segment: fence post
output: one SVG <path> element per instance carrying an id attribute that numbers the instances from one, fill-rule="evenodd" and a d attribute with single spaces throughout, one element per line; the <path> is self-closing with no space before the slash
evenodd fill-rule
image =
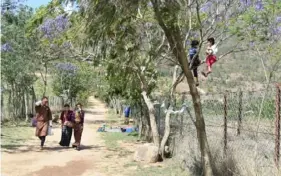
<path id="1" fill-rule="evenodd" d="M 224 96 L 224 148 L 223 151 L 225 159 L 227 155 L 227 93 L 225 93 Z"/>
<path id="2" fill-rule="evenodd" d="M 275 123 L 275 163 L 277 168 L 279 169 L 279 165 L 280 151 L 280 100 L 281 90 L 280 85 L 277 84 L 276 87 L 276 112 L 275 116 L 276 114 Z"/>
<path id="3" fill-rule="evenodd" d="M 243 102 L 242 101 L 243 97 L 243 93 L 240 89 L 239 96 L 239 102 L 238 107 L 239 105 L 238 110 L 238 124 L 237 131 L 237 135 L 240 135 L 241 131 L 242 117 L 242 106 Z"/>

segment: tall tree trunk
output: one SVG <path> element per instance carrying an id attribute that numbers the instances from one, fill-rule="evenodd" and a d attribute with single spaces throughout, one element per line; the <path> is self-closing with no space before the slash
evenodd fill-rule
<path id="1" fill-rule="evenodd" d="M 193 104 L 195 112 L 196 120 L 196 124 L 197 136 L 200 148 L 204 170 L 204 175 L 208 176 L 213 175 L 212 159 L 211 154 L 208 143 L 205 129 L 205 125 L 204 118 L 203 116 L 201 103 L 200 96 L 195 84 L 192 73 L 189 69 L 188 65 L 185 51 L 184 51 L 182 46 L 180 37 L 177 34 L 176 41 L 177 41 L 176 45 L 176 49 L 174 49 L 174 53 L 177 53 L 178 58 L 177 56 L 179 62 L 180 62 L 185 75 L 186 76 L 189 87 L 191 96 L 192 96 Z"/>
<path id="2" fill-rule="evenodd" d="M 160 149 L 161 152 L 160 152 L 162 156 L 163 159 L 165 159 L 165 146 L 168 140 L 170 133 L 170 123 L 171 109 L 172 111 L 171 105 L 170 107 L 166 114 L 165 119 L 165 129 L 163 137 L 161 142 Z"/>
<path id="3" fill-rule="evenodd" d="M 35 91 L 33 86 L 31 87 L 32 99 L 32 105 L 31 103 L 32 110 L 31 111 L 34 116 L 35 111 L 35 107 L 34 104 L 36 101 L 36 96 Z"/>
<path id="4" fill-rule="evenodd" d="M 7 108 L 8 114 L 7 112 L 9 119 L 11 116 L 11 111 L 12 113 L 11 109 L 12 97 L 12 92 L 10 89 L 9 94 Z"/>
<path id="5" fill-rule="evenodd" d="M 145 123 L 145 127 L 144 134 L 146 141 L 150 142 L 153 141 L 152 132 L 150 123 L 149 108 L 148 110 L 147 106 L 145 107 L 143 112 L 144 112 Z"/>
<path id="6" fill-rule="evenodd" d="M 28 95 L 26 91 L 25 90 L 24 96 L 25 94 L 24 98 L 25 110 L 25 119 L 26 117 L 25 121 L 28 122 L 29 118 L 28 114 L 29 116 L 28 109 L 28 100 L 27 102 L 28 98 Z"/>
<path id="7" fill-rule="evenodd" d="M 156 120 L 154 112 L 155 112 L 155 109 L 153 104 L 147 95 L 147 92 L 145 91 L 143 91 L 142 94 L 144 100 L 148 108 L 149 112 L 150 124 L 152 132 L 153 141 L 156 146 L 159 147 L 160 145 L 160 138 L 159 133 L 157 127 Z"/>
<path id="8" fill-rule="evenodd" d="M 200 147 L 201 157 L 203 165 L 203 174 L 206 176 L 212 176 L 213 174 L 212 158 L 207 139 L 205 128 L 205 124 L 202 111 L 201 105 L 200 96 L 195 84 L 192 73 L 188 66 L 187 57 L 182 43 L 183 41 L 181 37 L 181 33 L 179 27 L 174 23 L 170 23 L 168 27 L 163 20 L 162 15 L 159 9 L 159 1 L 152 1 L 156 18 L 159 24 L 163 30 L 167 38 L 173 53 L 177 59 L 180 64 L 183 71 L 186 76 L 193 102 L 195 112 L 196 120 L 196 126 L 198 142 Z M 171 18 L 173 22 L 177 21 L 176 15 L 171 13 Z"/>
<path id="9" fill-rule="evenodd" d="M 48 69 L 46 61 L 44 64 L 44 70 L 45 68 L 44 72 L 44 76 L 42 73 L 43 72 L 39 72 L 41 73 L 41 75 L 43 81 L 44 87 L 43 92 L 43 96 L 47 95 L 46 94 L 47 88 L 47 77 Z"/>
<path id="10" fill-rule="evenodd" d="M 139 132 L 138 136 L 139 140 L 142 138 L 143 132 L 144 121 L 143 114 L 143 110 L 142 103 L 140 103 L 140 111 L 139 126 Z"/>
<path id="11" fill-rule="evenodd" d="M 4 94 L 5 93 L 1 92 L 1 123 L 4 119 L 6 114 L 5 115 L 4 101 Z"/>

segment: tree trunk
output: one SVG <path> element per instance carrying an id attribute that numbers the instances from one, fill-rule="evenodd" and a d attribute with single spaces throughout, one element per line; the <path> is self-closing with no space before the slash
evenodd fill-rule
<path id="1" fill-rule="evenodd" d="M 165 159 L 165 146 L 168 140 L 170 133 L 170 119 L 172 107 L 171 109 L 170 107 L 166 114 L 165 119 L 165 128 L 164 135 L 161 142 L 160 148 L 161 156 L 162 154 L 162 159 Z"/>
<path id="2" fill-rule="evenodd" d="M 153 141 L 151 129 L 150 120 L 149 113 L 149 109 L 146 107 L 144 110 L 145 126 L 144 133 L 145 139 L 148 143 L 149 142 Z"/>
<path id="3" fill-rule="evenodd" d="M 12 113 L 11 109 L 12 97 L 12 92 L 10 89 L 9 94 L 9 96 L 8 100 L 7 109 L 8 113 L 6 114 L 8 114 L 8 118 L 12 117 L 11 116 L 11 111 Z"/>
<path id="4" fill-rule="evenodd" d="M 142 95 L 147 106 L 149 111 L 149 115 L 151 128 L 152 132 L 153 141 L 156 146 L 159 147 L 160 143 L 160 138 L 159 133 L 157 127 L 155 115 L 154 116 L 155 109 L 152 102 L 151 101 L 148 97 L 146 91 L 144 91 L 143 90 Z"/>
<path id="5" fill-rule="evenodd" d="M 195 112 L 196 120 L 196 124 L 197 136 L 200 148 L 204 171 L 203 171 L 205 176 L 209 176 L 213 175 L 212 159 L 211 154 L 208 143 L 205 128 L 205 124 L 203 116 L 201 103 L 200 96 L 195 84 L 192 73 L 189 69 L 185 52 L 184 51 L 180 42 L 182 40 L 178 39 L 177 40 L 177 49 L 174 49 L 177 54 L 179 62 L 180 62 L 185 75 L 186 76 L 190 91 L 191 97 L 192 95 L 193 104 Z"/>
<path id="6" fill-rule="evenodd" d="M 32 93 L 32 105 L 31 103 L 32 111 L 31 109 L 33 116 L 35 112 L 35 108 L 34 104 L 36 101 L 36 96 L 35 91 L 33 86 L 31 87 L 32 91 L 31 89 Z"/>
<path id="7" fill-rule="evenodd" d="M 165 24 L 162 17 L 162 13 L 160 12 L 159 7 L 158 1 L 152 1 L 156 18 L 159 24 L 163 30 L 167 38 L 173 53 L 177 59 L 180 64 L 185 76 L 186 76 L 193 102 L 195 112 L 196 120 L 196 126 L 198 142 L 200 147 L 201 156 L 203 167 L 203 172 L 204 176 L 213 176 L 213 166 L 211 154 L 208 143 L 205 128 L 205 124 L 202 111 L 200 96 L 195 84 L 192 73 L 188 65 L 186 53 L 183 47 L 183 41 L 181 37 L 181 32 L 178 26 L 173 23 L 169 24 L 169 26 Z M 171 14 L 172 21 L 177 21 L 176 14 Z"/>
<path id="8" fill-rule="evenodd" d="M 1 122 L 5 119 L 3 118 L 7 118 L 5 117 L 6 113 L 5 115 L 4 101 L 4 94 L 5 93 L 1 92 Z"/>
<path id="9" fill-rule="evenodd" d="M 29 115 L 28 110 L 28 103 L 27 99 L 29 99 L 27 97 L 28 95 L 26 91 L 22 94 L 24 95 L 24 99 L 25 113 L 25 121 L 28 122 L 29 118 L 28 113 Z"/>
<path id="10" fill-rule="evenodd" d="M 140 103 L 140 111 L 139 126 L 139 132 L 138 136 L 139 140 L 141 140 L 143 132 L 143 127 L 144 125 L 143 120 L 144 122 L 143 118 L 144 120 L 143 115 L 143 110 L 142 103 Z"/>
<path id="11" fill-rule="evenodd" d="M 45 73 L 44 72 L 44 77 L 42 76 L 43 77 L 44 89 L 43 96 L 47 95 L 46 94 L 47 88 L 47 75 L 48 71 L 47 64 L 45 61 L 44 65 Z"/>

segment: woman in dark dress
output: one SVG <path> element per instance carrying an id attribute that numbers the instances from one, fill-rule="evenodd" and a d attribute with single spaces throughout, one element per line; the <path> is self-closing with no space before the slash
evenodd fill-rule
<path id="1" fill-rule="evenodd" d="M 70 110 L 70 106 L 67 104 L 64 105 L 64 110 L 61 114 L 60 118 L 62 126 L 61 125 L 62 130 L 61 141 L 59 143 L 60 145 L 65 147 L 69 147 L 72 135 L 72 131 L 73 125 L 72 121 L 73 111 Z"/>

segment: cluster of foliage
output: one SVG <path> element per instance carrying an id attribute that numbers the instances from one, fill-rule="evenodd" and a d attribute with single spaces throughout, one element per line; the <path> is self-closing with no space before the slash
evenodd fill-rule
<path id="1" fill-rule="evenodd" d="M 266 0 L 262 1 L 257 1 L 255 5 L 250 2 L 244 3 L 243 7 L 246 8 L 246 12 L 241 15 L 238 19 L 240 25 L 236 27 L 236 31 L 235 31 L 238 35 L 242 36 L 245 41 L 250 43 L 250 47 L 254 50 L 258 60 L 263 63 L 265 74 L 265 81 L 268 82 L 274 81 L 278 81 L 278 77 L 273 77 L 279 75 L 275 75 L 281 67 L 280 54 L 281 40 L 281 2 L 273 0 Z"/>
<path id="2" fill-rule="evenodd" d="M 2 42 L 1 51 L 1 87 L 5 90 L 2 94 L 2 103 L 6 101 L 9 105 L 7 110 L 12 112 L 14 117 L 24 116 L 24 112 L 22 110 L 24 106 L 19 106 L 18 104 L 23 102 L 24 95 L 30 93 L 32 89 L 32 84 L 36 81 L 36 77 L 34 76 L 35 66 L 32 62 L 32 60 L 29 56 L 29 53 L 32 52 L 32 46 L 31 48 L 32 41 L 24 37 L 25 35 L 25 26 L 28 21 L 32 16 L 32 9 L 15 1 L 4 1 L 1 7 L 2 16 L 1 14 L 1 44 Z M 4 100 L 4 93 L 8 98 Z M 18 109 L 14 111 L 11 110 Z"/>
<path id="3" fill-rule="evenodd" d="M 90 95 L 92 92 L 94 87 L 92 86 L 94 83 L 94 74 L 92 74 L 93 71 L 90 65 L 86 63 L 82 63 L 75 65 L 72 63 L 66 62 L 68 63 L 58 63 L 55 65 L 53 80 L 53 84 L 52 84 L 54 92 L 57 96 L 61 96 L 66 94 L 66 95 L 69 101 L 70 100 L 77 97 L 77 101 L 81 102 L 81 103 L 85 104 L 87 103 L 87 99 Z"/>
<path id="4" fill-rule="evenodd" d="M 10 8 L 3 15 L 3 26 L 1 26 L 3 33 L 1 50 L 3 54 L 2 65 L 4 71 L 3 78 L 8 85 L 23 84 L 30 85 L 34 82 L 35 72 L 40 72 L 45 86 L 47 86 L 47 75 L 52 69 L 53 79 L 53 88 L 57 96 L 66 93 L 69 99 L 74 97 L 85 101 L 94 88 L 105 99 L 118 96 L 133 104 L 140 104 L 145 101 L 149 110 L 151 129 L 155 120 L 153 116 L 153 107 L 151 99 L 157 87 L 157 80 L 159 76 L 158 67 L 163 63 L 170 66 L 179 65 L 187 78 L 195 109 L 198 138 L 203 158 L 212 159 L 208 153 L 208 147 L 199 95 L 194 83 L 192 74 L 188 66 L 186 49 L 191 40 L 196 39 L 200 41 L 199 51 L 203 50 L 203 44 L 208 37 L 215 37 L 218 45 L 222 46 L 224 42 L 235 41 L 226 52 L 219 53 L 219 59 L 229 53 L 252 50 L 264 66 L 266 81 L 270 81 L 273 71 L 277 70 L 280 64 L 281 8 L 281 2 L 273 0 L 255 1 L 243 0 L 239 1 L 235 0 L 197 0 L 163 1 L 157 0 L 129 1 L 125 0 L 107 1 L 89 0 L 77 1 L 73 0 L 53 1 L 46 6 L 41 7 L 34 13 L 26 7 L 18 7 L 10 0 L 3 4 L 10 4 Z M 64 11 L 62 2 L 78 2 L 80 11 L 69 14 Z M 159 135 L 156 129 L 152 129 L 155 144 L 160 145 Z M 95 70 L 87 63 L 82 61 L 94 61 Z M 12 9 L 19 9 L 16 13 Z M 99 83 L 94 83 L 97 79 L 99 79 Z M 20 71 L 20 76 L 15 71 Z M 99 76 L 94 73 L 99 71 Z M 83 62 L 73 61 L 78 60 Z"/>
<path id="5" fill-rule="evenodd" d="M 69 97 L 85 101 L 93 90 L 91 84 L 91 79 L 94 74 L 90 64 L 84 62 L 77 64 L 77 71 L 70 77 L 68 74 L 70 70 L 76 69 L 66 64 L 59 64 L 54 68 L 55 63 L 62 62 L 73 59 L 81 59 L 80 55 L 76 55 L 72 42 L 71 24 L 71 17 L 66 14 L 61 6 L 59 6 L 59 1 L 52 1 L 46 6 L 42 6 L 35 12 L 29 7 L 22 4 L 23 1 L 13 0 L 5 0 L 1 5 L 1 36 L 1 73 L 2 86 L 1 91 L 4 91 L 2 95 L 2 104 L 1 109 L 4 105 L 9 107 L 8 111 L 14 113 L 8 115 L 11 117 L 23 117 L 31 112 L 26 112 L 27 99 L 34 100 L 40 98 L 35 96 L 39 94 L 45 96 L 47 88 L 52 86 L 48 83 L 53 81 L 56 95 L 63 93 L 63 89 L 71 87 Z M 61 81 L 57 82 L 57 77 L 64 77 L 68 75 L 63 82 L 64 85 L 60 85 Z M 42 83 L 40 88 L 36 89 L 37 80 L 41 80 Z M 54 73 L 57 74 L 54 81 L 48 80 L 50 78 L 52 79 Z M 57 72 L 50 72 L 56 68 Z M 15 112 L 11 109 L 17 109 Z M 51 73 L 51 77 L 47 76 Z M 70 62 L 77 62 L 73 60 Z M 43 87 L 43 93 L 41 89 Z"/>

